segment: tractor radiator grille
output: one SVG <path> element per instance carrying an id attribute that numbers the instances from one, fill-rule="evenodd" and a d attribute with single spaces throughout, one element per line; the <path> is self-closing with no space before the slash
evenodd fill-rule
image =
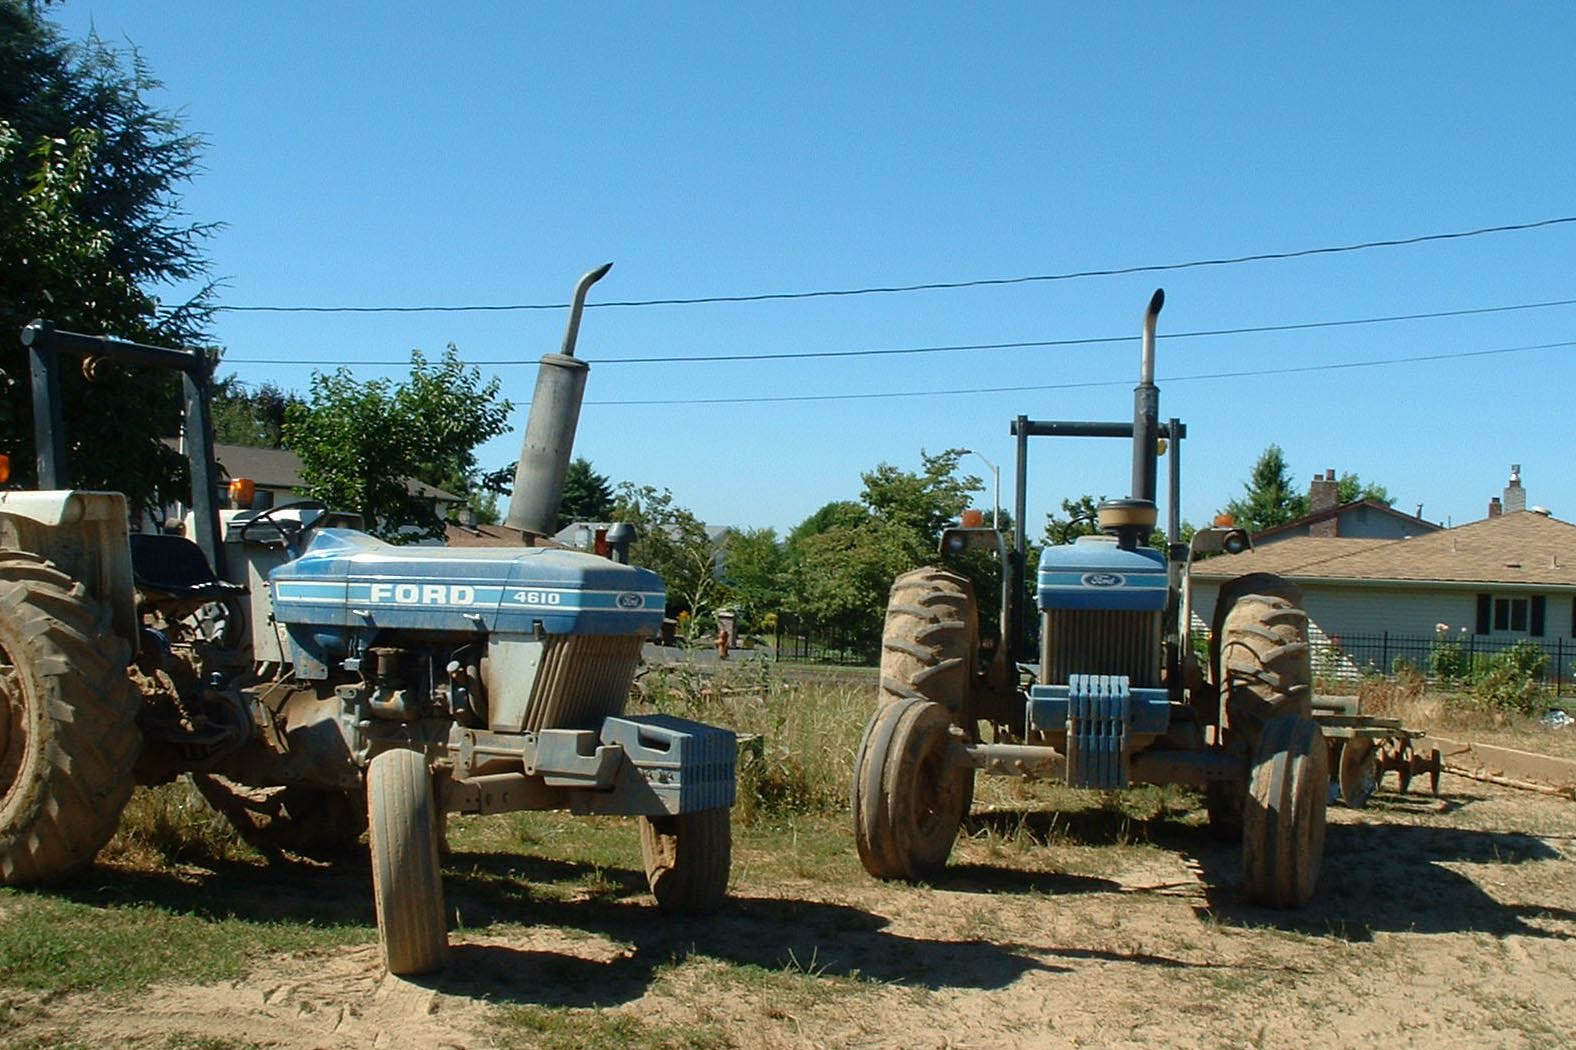
<path id="1" fill-rule="evenodd" d="M 1041 658 L 1042 670 L 1041 681 L 1050 684 L 1065 684 L 1075 674 L 1098 675 L 1127 675 L 1132 687 L 1160 687 L 1162 655 L 1162 614 L 1157 612 L 1067 610 L 1051 610 L 1044 615 Z"/>
<path id="2" fill-rule="evenodd" d="M 528 733 L 545 729 L 599 729 L 604 718 L 622 714 L 640 656 L 642 640 L 639 636 L 572 635 L 549 638 L 534 685 L 523 728 Z"/>

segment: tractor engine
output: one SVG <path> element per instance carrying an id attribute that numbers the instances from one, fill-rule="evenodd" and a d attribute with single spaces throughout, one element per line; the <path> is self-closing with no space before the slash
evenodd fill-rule
<path id="1" fill-rule="evenodd" d="M 451 718 L 460 725 L 503 733 L 537 733 L 545 729 L 593 729 L 622 712 L 645 638 L 658 633 L 665 604 L 665 588 L 656 573 L 580 552 L 540 547 L 500 548 L 395 547 L 360 532 L 324 528 L 300 557 L 271 572 L 275 621 L 297 680 L 343 680 L 342 671 L 359 675 L 362 685 L 352 693 L 371 719 L 406 723 L 425 717 Z"/>

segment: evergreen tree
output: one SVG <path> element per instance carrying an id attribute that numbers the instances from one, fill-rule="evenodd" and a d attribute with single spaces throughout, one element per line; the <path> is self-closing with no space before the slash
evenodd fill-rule
<path id="1" fill-rule="evenodd" d="M 202 141 L 148 101 L 159 86 L 135 52 L 119 52 L 93 36 L 81 44 L 69 42 L 34 2 L 0 0 L 0 332 L 0 452 L 9 453 L 16 483 L 36 484 L 28 358 L 17 337 L 22 326 L 38 317 L 65 329 L 181 348 L 202 346 L 212 307 L 202 243 L 215 226 L 187 221 L 180 209 L 179 187 L 196 173 Z M 157 369 L 109 368 L 89 379 L 74 367 L 61 369 L 68 466 L 73 486 L 124 491 L 133 506 L 152 506 L 182 494 L 186 470 L 182 458 L 158 440 L 180 427 L 179 378 Z M 183 288 L 176 306 L 163 305 L 156 292 Z"/>
<path id="2" fill-rule="evenodd" d="M 1244 483 L 1245 497 L 1229 501 L 1224 510 L 1233 517 L 1237 525 L 1253 533 L 1291 521 L 1308 513 L 1308 498 L 1296 490 L 1282 451 L 1278 445 L 1271 444 L 1256 461 L 1249 480 Z"/>

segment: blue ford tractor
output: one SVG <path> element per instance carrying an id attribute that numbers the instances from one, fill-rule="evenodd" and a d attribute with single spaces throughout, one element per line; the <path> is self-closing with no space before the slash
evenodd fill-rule
<path id="1" fill-rule="evenodd" d="M 851 796 L 857 851 L 866 870 L 879 878 L 931 877 L 943 867 L 972 799 L 975 772 L 1064 781 L 1071 787 L 1108 791 L 1142 783 L 1191 785 L 1204 790 L 1212 831 L 1242 840 L 1244 889 L 1251 899 L 1271 906 L 1298 907 L 1312 898 L 1322 857 L 1329 760 L 1320 728 L 1313 719 L 1308 627 L 1298 588 L 1279 577 L 1263 573 L 1240 576 L 1221 587 L 1211 618 L 1206 660 L 1195 654 L 1190 568 L 1197 556 L 1238 554 L 1251 545 L 1246 534 L 1230 525 L 1201 529 L 1186 543 L 1179 541 L 1179 449 L 1186 428 L 1175 418 L 1161 424 L 1154 375 L 1154 336 L 1164 292 L 1156 291 L 1145 314 L 1133 423 L 1018 419 L 1011 426 L 1017 441 L 1016 539 L 1011 548 L 994 528 L 957 528 L 943 533 L 942 551 L 995 550 L 1004 567 L 999 636 L 982 649 L 976 600 L 968 578 L 940 566 L 899 576 L 892 588 L 885 621 L 878 704 L 857 751 Z M 1098 506 L 1098 533 L 1043 550 L 1034 586 L 1040 626 L 1038 653 L 1029 653 L 1023 616 L 1027 450 L 1030 436 L 1131 437 L 1133 495 Z M 1170 447 L 1169 540 L 1154 547 L 1157 459 L 1163 443 Z"/>
<path id="2" fill-rule="evenodd" d="M 659 633 L 666 592 L 656 573 L 627 564 L 629 528 L 614 526 L 608 557 L 550 544 L 589 366 L 572 356 L 586 294 L 605 266 L 580 280 L 561 352 L 542 358 L 507 521 L 521 543 L 498 547 L 393 546 L 358 530 L 359 519 L 308 501 L 220 510 L 207 396 L 212 363 L 200 354 L 69 333 L 36 321 L 22 333 L 30 354 L 41 491 L 0 490 L 0 879 L 10 885 L 59 879 L 86 864 L 113 833 L 132 787 L 190 774 L 203 794 L 260 848 L 315 856 L 343 852 L 368 832 L 380 943 L 388 970 L 405 975 L 439 968 L 448 949 L 439 860 L 444 814 L 549 809 L 638 816 L 648 884 L 663 909 L 706 912 L 721 905 L 729 878 L 736 747 L 732 732 L 672 717 L 623 713 L 645 640 Z M 122 494 L 69 490 L 59 391 L 61 358 L 178 370 L 183 375 L 194 495 L 187 536 L 130 531 Z"/>

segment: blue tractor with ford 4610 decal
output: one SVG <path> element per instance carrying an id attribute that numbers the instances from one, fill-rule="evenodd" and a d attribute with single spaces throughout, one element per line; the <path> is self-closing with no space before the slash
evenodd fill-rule
<path id="1" fill-rule="evenodd" d="M 1018 419 L 1012 425 L 1018 448 L 1016 521 L 1023 522 L 1029 436 L 1132 437 L 1132 496 L 1098 506 L 1099 534 L 1045 548 L 1034 587 L 1041 631 L 1036 662 L 1027 651 L 1023 602 L 1025 543 L 1021 526 L 1012 548 L 994 528 L 957 528 L 943 533 L 942 553 L 994 549 L 1004 564 L 999 636 L 982 649 L 976 600 L 968 578 L 942 567 L 924 568 L 898 577 L 892 588 L 885 621 L 878 705 L 857 751 L 851 796 L 857 851 L 866 870 L 881 878 L 922 878 L 942 869 L 972 800 L 975 772 L 1061 780 L 1073 787 L 1110 791 L 1141 783 L 1182 783 L 1204 790 L 1212 831 L 1242 838 L 1244 891 L 1255 902 L 1281 907 L 1302 906 L 1314 893 L 1323 851 L 1329 756 L 1313 712 L 1307 618 L 1298 587 L 1270 573 L 1244 575 L 1221 586 L 1211 620 L 1207 660 L 1194 655 L 1190 567 L 1199 555 L 1239 553 L 1251 545 L 1244 531 L 1213 525 L 1181 543 L 1178 505 L 1181 422 L 1160 420 L 1153 368 L 1155 326 L 1165 297 L 1157 290 L 1145 315 L 1132 424 Z M 1157 464 L 1162 444 L 1170 447 L 1169 542 L 1153 547 Z"/>
<path id="2" fill-rule="evenodd" d="M 447 956 L 447 937 L 439 858 L 444 814 L 549 809 L 638 816 L 647 878 L 659 906 L 701 912 L 721 905 L 729 876 L 736 745 L 732 732 L 664 715 L 624 715 L 644 641 L 661 629 L 666 589 L 656 573 L 627 564 L 629 528 L 614 526 L 607 556 L 550 546 L 588 369 L 573 353 L 585 295 L 607 266 L 580 279 L 561 353 L 542 357 L 507 522 L 522 540 L 516 547 L 393 546 L 358 530 L 359 519 L 308 501 L 240 509 L 219 508 L 208 397 L 211 363 L 204 355 L 69 333 L 37 321 L 22 333 L 32 365 L 40 491 L 0 491 L 0 769 L 0 881 L 13 884 L 56 880 L 85 865 L 112 834 L 134 783 L 157 784 L 186 773 L 249 840 L 265 849 L 318 855 L 344 851 L 368 831 L 379 936 L 387 968 L 399 974 L 436 970 Z M 130 532 L 122 494 L 69 490 L 57 370 L 67 354 L 91 363 L 174 368 L 183 374 L 194 497 L 186 535 Z"/>

